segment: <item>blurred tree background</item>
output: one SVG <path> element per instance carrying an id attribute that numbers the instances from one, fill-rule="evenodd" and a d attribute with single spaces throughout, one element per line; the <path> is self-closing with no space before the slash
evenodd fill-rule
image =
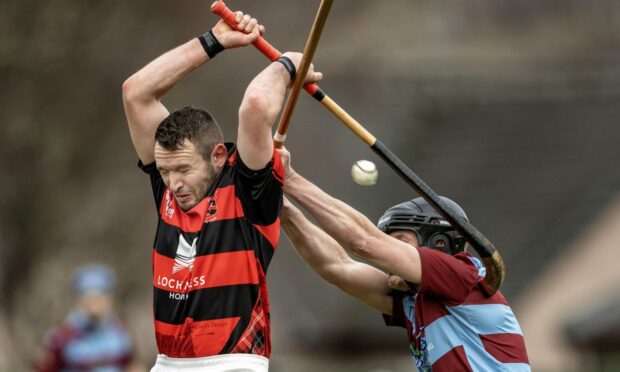
<path id="1" fill-rule="evenodd" d="M 542 270 L 540 263 L 557 256 L 564 246 L 557 241 L 576 234 L 575 219 L 583 220 L 618 193 L 618 99 L 620 95 L 620 3 L 612 0 L 548 0 L 540 3 L 511 0 L 388 0 L 335 0 L 313 62 L 325 75 L 322 89 L 404 160 L 438 192 L 460 201 L 477 227 L 499 246 L 509 268 L 504 292 L 515 303 Z M 140 357 L 150 367 L 156 353 L 152 326 L 150 270 L 155 217 L 148 180 L 136 166 L 137 159 L 128 134 L 121 101 L 121 85 L 126 78 L 156 56 L 208 30 L 216 21 L 206 1 L 3 0 L 0 5 L 0 120 L 2 127 L 0 202 L 0 371 L 28 370 L 45 329 L 61 318 L 72 302 L 69 281 L 74 267 L 94 260 L 110 264 L 120 277 L 118 303 L 138 340 Z M 269 273 L 274 350 L 273 371 L 353 370 L 412 371 L 403 331 L 383 328 L 381 317 L 318 279 L 300 261 L 283 236 Z M 376 221 L 386 207 L 416 195 L 330 114 L 302 92 L 287 142 L 297 170 Z M 238 107 L 246 85 L 268 62 L 251 47 L 223 53 L 181 83 L 163 101 L 171 109 L 189 105 L 203 106 L 215 114 L 229 140 L 235 139 Z M 281 50 L 302 50 L 320 1 L 228 0 L 228 6 L 255 15 L 267 28 L 266 38 Z M 379 163 L 379 185 L 366 189 L 352 183 L 348 172 L 353 161 L 364 158 Z M 587 206 L 576 216 L 566 216 L 582 199 Z"/>

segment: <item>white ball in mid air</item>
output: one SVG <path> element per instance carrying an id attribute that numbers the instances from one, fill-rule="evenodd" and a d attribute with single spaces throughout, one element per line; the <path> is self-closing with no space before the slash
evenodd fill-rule
<path id="1" fill-rule="evenodd" d="M 354 182 L 362 186 L 370 186 L 375 185 L 378 177 L 378 171 L 376 166 L 373 162 L 366 160 L 357 160 L 353 165 L 351 170 L 351 174 Z"/>

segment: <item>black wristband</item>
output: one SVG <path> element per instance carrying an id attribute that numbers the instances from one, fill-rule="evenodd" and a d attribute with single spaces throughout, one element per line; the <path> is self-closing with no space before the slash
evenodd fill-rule
<path id="1" fill-rule="evenodd" d="M 201 42 L 202 46 L 209 57 L 212 58 L 219 53 L 225 49 L 220 43 L 210 29 L 208 32 L 198 37 L 199 41 Z"/>
<path id="2" fill-rule="evenodd" d="M 288 72 L 289 73 L 291 82 L 295 80 L 296 74 L 296 70 L 295 66 L 291 60 L 291 59 L 286 56 L 282 55 L 276 62 L 279 62 L 284 65 L 284 66 Z"/>

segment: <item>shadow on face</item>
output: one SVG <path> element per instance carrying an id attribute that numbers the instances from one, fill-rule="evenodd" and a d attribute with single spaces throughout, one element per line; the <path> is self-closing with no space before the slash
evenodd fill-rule
<path id="1" fill-rule="evenodd" d="M 414 247 L 419 247 L 419 240 L 417 235 L 415 232 L 408 230 L 398 230 L 396 231 L 390 232 L 389 235 L 395 238 L 413 246 Z"/>

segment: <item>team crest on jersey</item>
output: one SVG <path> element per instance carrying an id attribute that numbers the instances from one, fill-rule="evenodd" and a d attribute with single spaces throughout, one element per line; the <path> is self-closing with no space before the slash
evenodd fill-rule
<path id="1" fill-rule="evenodd" d="M 208 200 L 208 204 L 204 222 L 207 223 L 215 221 L 217 218 L 216 214 L 217 214 L 216 194 L 215 194 Z"/>
<path id="2" fill-rule="evenodd" d="M 176 253 L 175 258 L 175 262 L 173 268 L 173 274 L 185 269 L 192 271 L 196 253 L 196 246 L 198 238 L 194 238 L 191 245 L 187 242 L 182 234 L 179 237 L 179 242 Z"/>

